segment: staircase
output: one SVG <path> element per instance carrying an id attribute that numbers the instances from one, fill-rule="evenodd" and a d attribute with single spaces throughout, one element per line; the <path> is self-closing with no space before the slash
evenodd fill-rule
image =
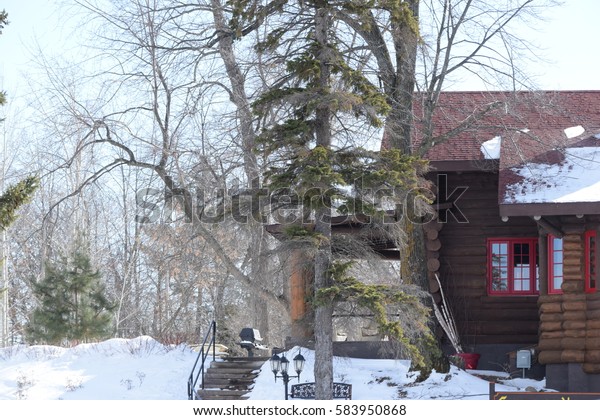
<path id="1" fill-rule="evenodd" d="M 268 357 L 227 357 L 219 361 L 212 361 L 209 367 L 204 374 L 204 388 L 196 390 L 196 399 L 205 400 L 242 400 L 247 399 L 246 395 L 252 388 L 254 381 Z"/>

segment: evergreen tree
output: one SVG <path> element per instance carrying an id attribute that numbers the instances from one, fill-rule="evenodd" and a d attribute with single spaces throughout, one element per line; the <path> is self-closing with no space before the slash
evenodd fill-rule
<path id="1" fill-rule="evenodd" d="M 377 86 L 360 68 L 360 63 L 349 59 L 342 50 L 347 38 L 332 21 L 338 7 L 345 8 L 360 17 L 366 16 L 373 2 L 353 1 L 335 3 L 324 0 L 282 1 L 270 3 L 270 7 L 260 7 L 255 0 L 230 1 L 234 11 L 232 25 L 240 36 L 256 23 L 271 20 L 268 24 L 273 28 L 267 40 L 258 47 L 265 56 L 272 57 L 275 63 L 286 62 L 286 72 L 254 105 L 256 112 L 266 124 L 259 138 L 262 153 L 272 164 L 264 179 L 272 192 L 276 191 L 287 197 L 297 197 L 306 214 L 312 215 L 312 220 L 298 220 L 286 230 L 290 240 L 299 239 L 304 243 L 312 240 L 315 265 L 314 280 L 314 315 L 316 395 L 318 399 L 330 399 L 332 395 L 333 369 L 333 311 L 337 301 L 354 301 L 375 312 L 381 332 L 405 346 L 417 368 L 426 367 L 421 350 L 408 336 L 420 336 L 431 342 L 431 335 L 426 324 L 427 312 L 419 300 L 410 297 L 400 289 L 364 285 L 345 273 L 351 264 L 336 262 L 332 247 L 333 242 L 331 222 L 333 214 L 368 215 L 380 236 L 397 236 L 397 223 L 386 224 L 387 211 L 390 201 L 398 205 L 404 202 L 409 191 L 418 191 L 418 175 L 424 168 L 424 163 L 396 149 L 379 153 L 374 153 L 359 147 L 355 138 L 383 125 L 383 117 L 391 110 L 386 98 Z M 423 316 L 412 328 L 420 330 L 418 334 L 407 334 L 402 323 L 389 321 L 385 313 L 385 305 L 405 302 Z M 403 2 L 390 2 L 398 7 L 392 13 L 406 17 Z M 303 222 L 312 222 L 315 228 L 308 230 Z M 275 113 L 278 117 L 273 124 L 268 122 Z M 350 125 L 356 132 L 347 132 Z"/>
<path id="2" fill-rule="evenodd" d="M 89 256 L 78 249 L 72 255 L 70 259 L 65 259 L 59 264 L 47 264 L 45 278 L 40 282 L 34 285 L 34 294 L 39 301 L 39 305 L 33 312 L 28 330 L 30 340 L 36 342 L 44 342 L 52 344 L 60 344 L 65 341 L 87 341 L 108 338 L 112 332 L 112 312 L 115 306 L 110 302 L 105 293 L 105 288 L 101 281 L 101 272 L 92 268 Z"/>
<path id="3" fill-rule="evenodd" d="M 0 230 L 6 230 L 16 219 L 17 214 L 16 213 L 17 209 L 28 202 L 37 188 L 39 180 L 36 176 L 31 176 L 10 187 L 0 197 Z"/>

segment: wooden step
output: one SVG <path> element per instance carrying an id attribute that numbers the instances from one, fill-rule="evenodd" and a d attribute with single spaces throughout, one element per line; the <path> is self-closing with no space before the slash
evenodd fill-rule
<path id="1" fill-rule="evenodd" d="M 239 366 L 235 365 L 231 366 L 212 365 L 205 371 L 212 370 L 217 370 L 227 372 L 237 373 L 248 372 L 256 372 L 261 370 L 261 366 L 245 366 L 241 365 Z"/>
<path id="2" fill-rule="evenodd" d="M 237 372 L 211 371 L 207 371 L 204 376 L 204 381 L 208 380 L 212 378 L 229 379 L 244 379 L 248 378 L 253 379 L 258 376 L 258 372 Z"/>
<path id="3" fill-rule="evenodd" d="M 249 380 L 227 379 L 212 379 L 204 382 L 205 389 L 228 389 L 249 390 L 254 384 L 254 379 Z"/>
<path id="4" fill-rule="evenodd" d="M 204 400 L 217 400 L 248 399 L 243 397 L 249 392 L 246 390 L 223 390 L 205 389 L 203 390 L 198 390 L 196 394 L 197 394 L 198 398 Z"/>
<path id="5" fill-rule="evenodd" d="M 266 362 L 253 360 L 246 361 L 213 361 L 210 363 L 210 367 L 233 368 L 248 368 L 259 369 L 264 366 Z"/>
<path id="6" fill-rule="evenodd" d="M 251 361 L 263 362 L 263 363 L 269 360 L 271 358 L 269 357 L 239 357 L 227 356 L 222 358 L 222 360 L 232 362 L 241 362 L 248 361 L 253 362 Z"/>
<path id="7" fill-rule="evenodd" d="M 270 359 L 267 357 L 226 357 L 221 360 L 211 362 L 209 367 L 204 374 L 204 389 L 198 389 L 196 392 L 196 398 L 204 400 L 238 400 L 247 399 L 246 395 L 253 387 L 254 381 L 265 364 Z"/>

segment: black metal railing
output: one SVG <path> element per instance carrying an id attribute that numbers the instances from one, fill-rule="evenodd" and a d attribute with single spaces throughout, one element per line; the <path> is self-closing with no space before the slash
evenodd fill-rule
<path id="1" fill-rule="evenodd" d="M 216 322 L 212 321 L 206 334 L 203 342 L 200 346 L 199 353 L 188 379 L 187 385 L 188 397 L 189 400 L 194 400 L 195 398 L 196 387 L 198 384 L 199 379 L 201 379 L 200 385 L 201 389 L 204 389 L 204 377 L 205 363 L 210 353 L 210 349 L 212 348 L 212 361 L 214 361 L 216 357 L 216 351 L 215 347 L 216 339 Z"/>

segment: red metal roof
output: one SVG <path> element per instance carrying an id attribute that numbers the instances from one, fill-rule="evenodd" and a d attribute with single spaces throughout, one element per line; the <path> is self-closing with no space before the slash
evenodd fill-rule
<path id="1" fill-rule="evenodd" d="M 541 188 L 554 188 L 552 178 L 521 169 L 532 168 L 531 164 L 542 164 L 543 168 L 558 168 L 565 163 L 567 149 L 586 147 L 600 148 L 600 91 L 543 91 L 539 92 L 442 92 L 438 107 L 433 117 L 433 135 L 441 137 L 470 119 L 474 120 L 466 128 L 430 149 L 425 156 L 437 168 L 442 163 L 447 167 L 466 168 L 465 163 L 470 163 L 470 168 L 493 169 L 499 171 L 499 185 L 498 196 L 502 215 L 525 214 L 561 214 L 576 211 L 600 214 L 600 197 L 585 196 L 585 203 L 546 201 L 530 194 L 533 189 L 541 192 Z M 495 164 L 482 165 L 486 160 L 482 150 L 482 144 L 497 137 L 501 138 L 499 159 L 488 161 Z M 423 132 L 422 105 L 417 99 L 413 107 L 415 118 L 415 147 L 419 144 Z M 561 192 L 575 193 L 576 186 L 562 179 Z M 578 180 L 592 183 L 597 181 L 584 178 Z"/>
<path id="2" fill-rule="evenodd" d="M 471 161 L 484 159 L 481 149 L 481 144 L 497 136 L 504 137 L 504 144 L 513 143 L 517 148 L 503 147 L 502 160 L 508 165 L 512 164 L 514 159 L 532 158 L 541 152 L 550 150 L 566 139 L 563 129 L 581 125 L 586 131 L 587 136 L 600 131 L 600 91 L 549 91 L 527 92 L 442 92 L 433 119 L 433 136 L 441 136 L 450 132 L 469 118 L 476 120 L 459 133 L 436 145 L 426 153 L 426 157 L 431 161 Z M 415 144 L 419 143 L 424 130 L 422 104 L 417 96 L 414 104 L 415 126 Z M 491 108 L 489 112 L 482 111 Z"/>

